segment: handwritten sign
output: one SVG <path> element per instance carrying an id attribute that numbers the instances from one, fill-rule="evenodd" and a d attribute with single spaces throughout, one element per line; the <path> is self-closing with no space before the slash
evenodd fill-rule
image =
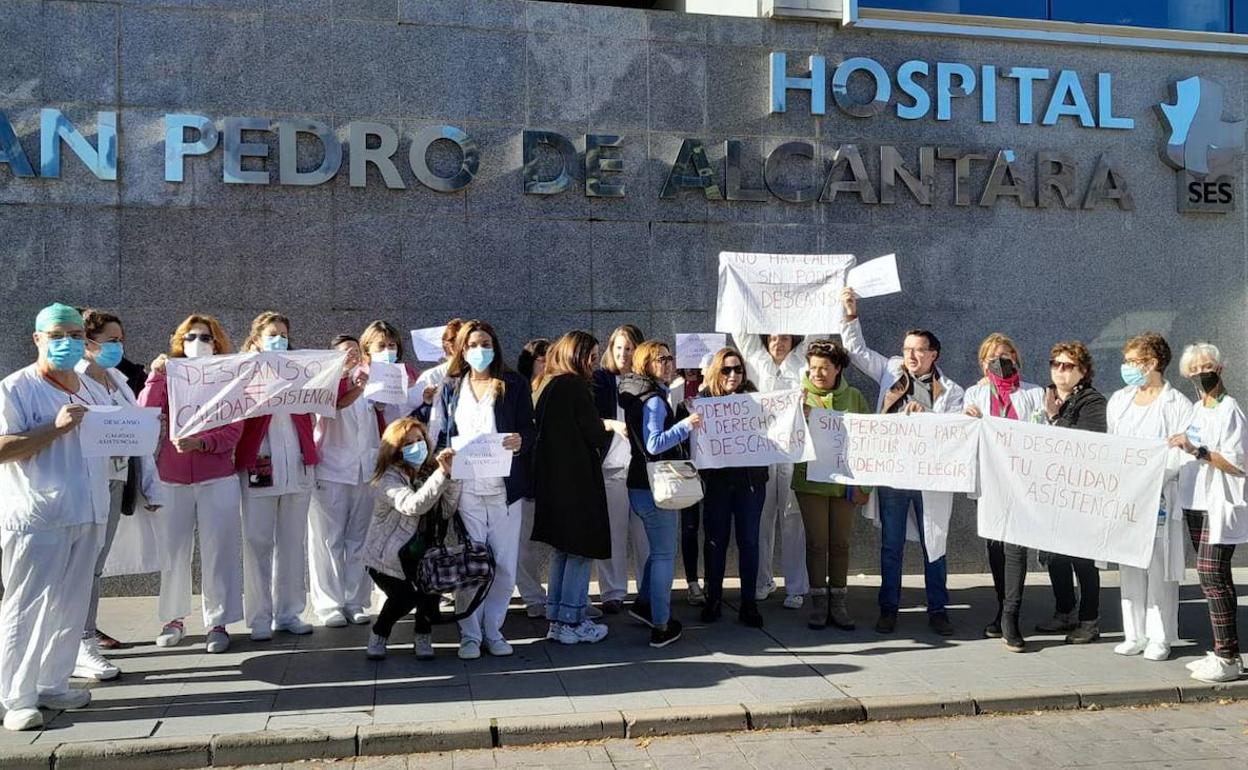
<path id="1" fill-rule="evenodd" d="M 79 427 L 79 438 L 84 457 L 125 457 L 152 456 L 156 450 L 161 430 L 160 409 L 122 406 L 89 406 Z"/>
<path id="2" fill-rule="evenodd" d="M 808 461 L 816 456 L 808 439 L 806 421 L 802 410 L 803 392 L 791 390 L 694 399 L 691 410 L 702 416 L 703 426 L 692 433 L 692 460 L 699 469 L 755 466 Z"/>
<path id="3" fill-rule="evenodd" d="M 976 487 L 979 420 L 964 415 L 928 413 L 909 415 L 852 414 L 823 409 L 812 409 L 807 420 L 816 457 L 807 467 L 807 478 L 816 481 L 867 486 L 885 486 L 900 489 L 951 492 L 973 492 Z"/>
<path id="4" fill-rule="evenodd" d="M 876 297 L 901 292 L 901 287 L 897 267 L 895 254 L 889 254 L 858 265 L 848 271 L 846 285 L 853 289 L 860 298 Z"/>
<path id="5" fill-rule="evenodd" d="M 826 334 L 839 329 L 842 321 L 842 307 L 839 295 L 846 282 L 846 274 L 856 261 L 851 254 L 773 254 L 720 252 L 716 330 L 721 332 L 750 333 Z"/>
<path id="6" fill-rule="evenodd" d="M 706 355 L 714 353 L 726 346 L 727 335 L 723 333 L 676 333 L 676 366 L 680 369 L 697 369 L 701 367 L 701 362 Z"/>
<path id="7" fill-rule="evenodd" d="M 457 436 L 452 438 L 451 445 L 456 453 L 452 462 L 452 480 L 462 480 L 506 477 L 510 475 L 513 453 L 501 444 L 508 434 L 500 433 L 492 433 L 466 438 Z"/>
<path id="8" fill-rule="evenodd" d="M 372 361 L 369 365 L 369 378 L 362 396 L 375 403 L 390 404 L 406 404 L 408 397 L 408 377 L 406 367 L 401 364 L 391 364 L 381 361 Z"/>
<path id="9" fill-rule="evenodd" d="M 169 434 L 174 438 L 185 438 L 201 432 L 261 415 L 312 413 L 336 418 L 337 388 L 347 354 L 336 350 L 300 350 L 255 352 L 194 358 L 170 358 L 166 365 L 171 425 Z"/>
<path id="10" fill-rule="evenodd" d="M 1168 449 L 1165 441 L 1109 435 L 984 416 L 981 427 L 979 462 L 982 491 L 978 508 L 978 532 L 983 537 L 1068 555 L 1113 562 L 1143 568 L 1150 564 Z"/>
<path id="11" fill-rule="evenodd" d="M 438 326 L 412 330 L 410 334 L 414 353 L 417 360 L 428 362 L 440 362 L 445 356 L 442 345 L 442 337 L 445 330 L 445 326 Z"/>

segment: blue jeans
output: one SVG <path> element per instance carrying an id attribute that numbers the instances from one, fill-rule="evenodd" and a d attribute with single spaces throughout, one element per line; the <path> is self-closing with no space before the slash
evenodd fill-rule
<path id="1" fill-rule="evenodd" d="M 707 481 L 703 503 L 705 543 L 706 596 L 709 603 L 719 603 L 722 599 L 728 544 L 735 524 L 741 586 L 741 601 L 746 604 L 753 604 L 758 572 L 760 520 L 766 492 L 764 484 L 752 488 L 746 480 L 723 481 L 715 479 Z"/>
<path id="2" fill-rule="evenodd" d="M 650 552 L 643 569 L 638 592 L 639 600 L 650 604 L 651 619 L 656 627 L 664 627 L 671 616 L 670 605 L 680 518 L 679 511 L 661 509 L 656 506 L 651 491 L 629 489 L 630 506 L 634 514 L 641 518 L 647 536 Z"/>
<path id="3" fill-rule="evenodd" d="M 578 625 L 586 619 L 586 611 L 589 603 L 588 591 L 591 568 L 593 563 L 592 559 L 554 549 L 551 559 L 551 570 L 546 602 L 547 620 L 570 625 Z"/>
<path id="4" fill-rule="evenodd" d="M 900 599 L 903 558 L 909 509 L 913 506 L 924 562 L 925 587 L 928 613 L 944 612 L 948 599 L 946 558 L 942 556 L 935 561 L 929 561 L 923 533 L 923 509 L 922 492 L 914 490 L 898 490 L 880 486 L 876 491 L 879 507 L 881 548 L 880 552 L 881 584 L 878 601 L 881 613 L 892 614 L 898 611 Z"/>

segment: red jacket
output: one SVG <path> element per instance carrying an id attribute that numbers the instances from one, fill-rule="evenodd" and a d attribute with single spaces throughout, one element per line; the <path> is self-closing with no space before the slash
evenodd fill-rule
<path id="1" fill-rule="evenodd" d="M 254 468 L 262 442 L 267 434 L 273 415 L 265 415 L 244 420 L 242 435 L 235 450 L 235 468 L 240 471 L 250 470 Z M 312 414 L 296 414 L 290 416 L 295 428 L 304 464 L 308 466 L 314 466 L 320 461 L 314 438 Z"/>

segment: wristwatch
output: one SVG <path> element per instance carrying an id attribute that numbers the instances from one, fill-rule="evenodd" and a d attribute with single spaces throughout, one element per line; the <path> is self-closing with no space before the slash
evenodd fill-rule
<path id="1" fill-rule="evenodd" d="M 1194 454 L 1198 461 L 1209 461 L 1210 456 L 1210 452 L 1206 446 L 1199 446 Z"/>

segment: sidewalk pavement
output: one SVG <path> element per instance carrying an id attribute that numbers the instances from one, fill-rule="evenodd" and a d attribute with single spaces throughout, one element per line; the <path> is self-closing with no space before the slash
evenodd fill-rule
<path id="1" fill-rule="evenodd" d="M 44 732 L 0 733 L 0 759 L 26 756 L 45 769 L 52 747 L 61 743 L 56 768 L 77 766 L 63 758 L 106 752 L 107 742 L 140 739 L 159 754 L 165 741 L 213 736 L 213 764 L 228 765 L 232 745 L 246 762 L 261 762 L 263 740 L 283 745 L 289 736 L 319 736 L 320 749 L 296 752 L 294 758 L 384 753 L 386 747 L 414 750 L 594 737 L 709 731 L 826 722 L 1185 700 L 1201 697 L 1248 697 L 1248 680 L 1220 690 L 1192 681 L 1183 665 L 1209 650 L 1210 628 L 1203 597 L 1191 571 L 1181 591 L 1180 641 L 1171 660 L 1161 663 L 1113 655 L 1112 646 L 1121 639 L 1116 571 L 1105 571 L 1102 592 L 1102 641 L 1088 646 L 1065 646 L 1060 636 L 1028 635 L 1029 653 L 1013 654 L 980 633 L 995 611 L 995 598 L 988 575 L 950 576 L 950 610 L 958 633 L 950 639 L 934 635 L 926 625 L 921 577 L 907 577 L 898 632 L 886 637 L 874 632 L 876 578 L 851 579 L 850 606 L 859 628 L 852 632 L 807 629 L 807 610 L 784 610 L 777 595 L 764 603 L 765 629 L 743 627 L 728 607 L 719 622 L 705 627 L 677 589 L 674 610 L 685 623 L 685 638 L 662 650 L 648 648 L 648 631 L 623 615 L 606 618 L 612 633 L 602 644 L 566 647 L 542 640 L 547 626 L 514 609 L 504 630 L 517 649 L 514 657 L 458 661 L 454 626 L 435 628 L 436 660 L 418 662 L 411 653 L 411 621 L 396 626 L 388 659 L 371 663 L 363 655 L 369 627 L 321 628 L 302 638 L 278 633 L 272 642 L 252 643 L 240 626 L 228 654 L 208 655 L 196 617 L 188 620 L 188 640 L 175 649 L 159 649 L 151 642 L 159 628 L 152 597 L 104 599 L 100 627 L 134 646 L 108 655 L 125 672 L 118 681 L 91 685 L 95 699 L 87 710 L 50 715 Z M 1052 596 L 1044 575 L 1032 574 L 1024 601 L 1024 629 L 1052 615 Z M 1238 569 L 1237 582 L 1248 582 L 1248 570 Z M 410 738 L 413 727 L 424 736 L 423 742 Z"/>

